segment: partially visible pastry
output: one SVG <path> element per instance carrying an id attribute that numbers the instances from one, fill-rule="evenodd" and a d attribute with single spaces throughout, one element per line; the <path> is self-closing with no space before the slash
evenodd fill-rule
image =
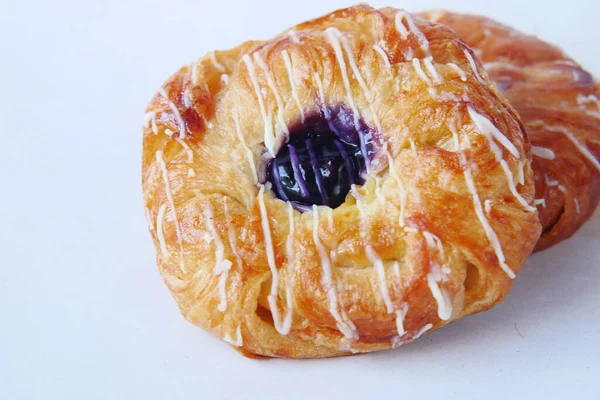
<path id="1" fill-rule="evenodd" d="M 536 183 L 536 203 L 543 228 L 543 232 L 535 250 L 542 250 L 572 236 L 594 212 L 600 199 L 600 87 L 591 75 L 559 49 L 534 37 L 521 33 L 488 18 L 440 11 L 434 11 L 421 14 L 432 21 L 449 27 L 477 53 L 490 76 L 520 114 L 532 145 L 534 178 Z"/>
<path id="2" fill-rule="evenodd" d="M 394 348 L 461 317 L 493 307 L 506 295 L 541 231 L 534 202 L 534 186 L 529 147 L 517 113 L 492 83 L 471 50 L 448 29 L 392 8 L 377 10 L 361 4 L 301 24 L 266 42 L 248 42 L 231 50 L 212 52 L 174 74 L 161 88 L 148 107 L 144 126 L 142 163 L 144 200 L 160 272 L 186 318 L 234 346 L 245 355 L 302 358 L 328 357 Z"/>

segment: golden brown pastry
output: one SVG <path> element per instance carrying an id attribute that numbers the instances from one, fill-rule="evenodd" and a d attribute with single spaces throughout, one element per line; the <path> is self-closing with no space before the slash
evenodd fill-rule
<path id="1" fill-rule="evenodd" d="M 448 29 L 392 8 L 377 10 L 363 5 L 342 10 L 301 24 L 266 42 L 248 42 L 231 50 L 213 52 L 176 72 L 161 88 L 148 106 L 143 135 L 143 182 L 144 200 L 160 271 L 186 319 L 226 341 L 246 355 L 303 358 L 327 357 L 394 348 L 466 315 L 488 309 L 503 299 L 539 236 L 541 229 L 533 202 L 534 187 L 529 146 L 516 113 L 490 80 L 469 48 Z"/>
<path id="2" fill-rule="evenodd" d="M 600 100 L 600 88 L 591 75 L 557 48 L 534 37 L 521 33 L 488 18 L 440 11 L 433 11 L 422 14 L 426 18 L 452 28 L 480 57 L 490 77 L 518 111 L 524 123 L 532 146 L 534 179 L 536 183 L 536 203 L 544 231 L 534 250 L 542 250 L 572 236 L 594 212 L 600 199 Z"/>

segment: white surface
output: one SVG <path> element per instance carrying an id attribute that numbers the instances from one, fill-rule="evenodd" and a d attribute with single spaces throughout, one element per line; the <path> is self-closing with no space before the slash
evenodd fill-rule
<path id="1" fill-rule="evenodd" d="M 32 2 L 0 0 L 0 399 L 236 399 L 379 398 L 545 398 L 599 398 L 600 354 L 600 221 L 598 217 L 571 240 L 531 258 L 508 298 L 492 311 L 461 320 L 410 345 L 385 353 L 321 361 L 250 361 L 182 319 L 158 275 L 141 205 L 140 172 L 141 120 L 146 103 L 165 78 L 183 64 L 213 48 L 225 48 L 251 38 L 266 38 L 293 24 L 350 3 L 345 1 L 236 1 L 220 0 L 123 2 L 79 1 Z M 597 76 L 600 72 L 597 27 L 600 7 L 596 1 L 478 1 L 391 1 L 387 3 L 414 11 L 442 6 L 485 13 L 559 44 Z"/>

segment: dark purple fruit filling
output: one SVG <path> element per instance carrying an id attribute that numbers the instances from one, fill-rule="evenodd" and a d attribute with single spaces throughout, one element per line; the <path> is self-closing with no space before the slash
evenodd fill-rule
<path id="1" fill-rule="evenodd" d="M 364 181 L 364 173 L 368 166 L 373 150 L 373 132 L 361 121 L 355 120 L 353 115 L 341 107 L 334 110 L 328 110 L 327 115 L 315 115 L 291 128 L 289 140 L 281 148 L 275 158 L 270 161 L 267 168 L 267 178 L 278 198 L 285 201 L 290 201 L 297 210 L 308 210 L 313 204 L 326 205 L 332 208 L 337 207 L 343 203 L 353 184 L 362 185 Z"/>

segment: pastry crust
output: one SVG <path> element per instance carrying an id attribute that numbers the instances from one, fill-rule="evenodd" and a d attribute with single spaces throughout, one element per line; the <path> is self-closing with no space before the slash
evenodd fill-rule
<path id="1" fill-rule="evenodd" d="M 519 113 L 525 125 L 533 150 L 533 168 L 536 185 L 536 200 L 543 231 L 535 250 L 542 250 L 571 237 L 594 212 L 600 200 L 600 102 L 600 87 L 591 75 L 559 49 L 532 36 L 526 35 L 488 18 L 433 10 L 422 15 L 428 19 L 451 28 L 480 56 L 488 73 Z"/>
<path id="2" fill-rule="evenodd" d="M 186 319 L 230 343 L 245 355 L 302 358 L 329 357 L 394 348 L 466 315 L 488 309 L 503 299 L 542 230 L 533 203 L 534 186 L 529 147 L 517 114 L 493 84 L 469 48 L 448 29 L 395 9 L 375 9 L 363 5 L 341 10 L 301 24 L 266 42 L 247 42 L 231 50 L 214 52 L 179 70 L 163 86 L 149 104 L 144 123 L 143 148 L 143 196 L 160 271 Z M 328 107 L 345 106 L 376 132 L 377 147 L 363 186 L 355 189 L 338 208 L 315 207 L 303 213 L 274 196 L 268 185 L 263 185 L 265 164 L 286 139 L 285 129 L 313 112 L 325 115 Z"/>

